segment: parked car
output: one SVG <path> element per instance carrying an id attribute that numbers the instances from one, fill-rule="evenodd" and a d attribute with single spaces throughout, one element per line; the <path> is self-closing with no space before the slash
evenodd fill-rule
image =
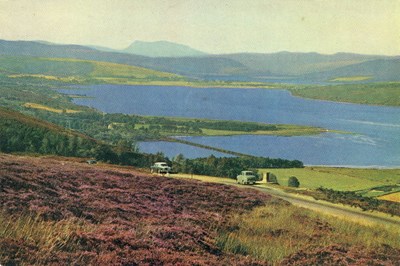
<path id="1" fill-rule="evenodd" d="M 237 177 L 237 183 L 240 184 L 255 184 L 257 180 L 258 182 L 258 177 L 254 172 L 250 171 L 242 171 Z"/>
<path id="2" fill-rule="evenodd" d="M 172 169 L 166 162 L 157 162 L 152 165 L 151 168 L 151 173 L 161 173 L 165 174 L 166 173 L 170 173 Z"/>

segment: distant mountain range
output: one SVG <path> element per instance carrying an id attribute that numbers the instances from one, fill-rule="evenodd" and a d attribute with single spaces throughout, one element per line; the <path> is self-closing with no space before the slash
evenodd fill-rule
<path id="1" fill-rule="evenodd" d="M 126 48 L 121 50 L 113 49 L 101 46 L 87 46 L 100 51 L 124 53 L 138 55 L 150 57 L 190 57 L 207 56 L 208 54 L 185 45 L 175 43 L 166 41 L 147 42 L 141 41 L 134 41 L 130 46 Z"/>
<path id="2" fill-rule="evenodd" d="M 192 48 L 188 46 L 174 43 L 165 41 L 149 42 L 136 41 L 130 45 L 130 46 L 123 50 L 123 52 L 133 54 L 146 56 L 153 57 L 189 57 L 204 56 L 208 54 Z"/>
<path id="3" fill-rule="evenodd" d="M 150 43 L 146 42 L 135 42 L 125 50 L 115 50 L 105 47 L 52 44 L 47 42 L 19 41 L 10 41 L 0 40 L 0 55 L 21 56 L 72 58 L 118 63 L 149 68 L 155 70 L 173 73 L 193 78 L 208 79 L 241 80 L 267 81 L 282 80 L 288 81 L 292 80 L 313 81 L 327 81 L 339 78 L 364 77 L 370 81 L 400 81 L 400 56 L 365 55 L 344 53 L 329 55 L 314 53 L 298 53 L 284 52 L 268 54 L 250 53 L 225 54 L 221 55 L 210 55 L 186 46 L 163 41 Z"/>

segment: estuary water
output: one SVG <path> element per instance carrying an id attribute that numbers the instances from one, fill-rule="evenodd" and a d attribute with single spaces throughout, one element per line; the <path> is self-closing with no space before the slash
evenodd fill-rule
<path id="1" fill-rule="evenodd" d="M 180 137 L 190 141 L 234 151 L 261 156 L 300 160 L 309 165 L 368 166 L 393 167 L 400 166 L 400 108 L 396 107 L 373 106 L 312 100 L 294 97 L 288 91 L 280 90 L 225 88 L 199 88 L 164 86 L 134 86 L 112 85 L 94 85 L 81 88 L 63 89 L 59 92 L 70 94 L 86 95 L 93 98 L 75 98 L 74 103 L 93 107 L 104 112 L 146 115 L 201 118 L 248 121 L 284 124 L 294 124 L 316 126 L 326 128 L 330 130 L 340 130 L 356 133 L 350 135 L 330 133 L 329 132 L 315 136 L 287 137 L 245 135 L 241 136 L 207 137 Z M 181 144 L 161 142 L 145 142 L 138 145 L 143 152 L 154 152 L 161 151 L 171 157 L 181 153 L 190 158 L 207 156 L 211 154 L 222 156 L 222 154 Z"/>

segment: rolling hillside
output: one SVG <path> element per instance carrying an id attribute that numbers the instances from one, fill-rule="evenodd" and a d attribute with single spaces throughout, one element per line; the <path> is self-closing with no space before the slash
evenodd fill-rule
<path id="1" fill-rule="evenodd" d="M 50 45 L 28 41 L 10 41 L 0 40 L 0 55 L 17 56 L 47 57 L 56 58 L 69 58 L 107 62 L 123 64 L 148 68 L 156 70 L 197 77 L 209 74 L 228 74 L 233 71 L 244 71 L 247 69 L 241 64 L 233 60 L 220 57 L 205 58 L 201 57 L 187 58 L 153 58 L 137 55 L 99 51 L 95 49 L 83 46 L 73 45 Z"/>
<path id="2" fill-rule="evenodd" d="M 353 54 L 341 53 L 330 55 L 326 55 L 315 53 L 300 53 L 280 52 L 278 53 L 269 54 L 249 53 L 242 53 L 225 55 L 225 57 L 232 59 L 241 63 L 250 69 L 257 72 L 269 72 L 274 75 L 291 76 L 296 76 L 330 70 L 345 66 L 349 66 L 363 62 L 373 60 L 378 58 L 382 58 L 382 56 L 373 56 Z"/>
<path id="3" fill-rule="evenodd" d="M 334 69 L 308 75 L 308 78 L 316 80 L 333 80 L 338 78 L 349 77 L 369 77 L 371 81 L 398 81 L 400 76 L 400 58 L 388 59 L 390 58 L 382 58 L 373 60 L 361 62 L 355 64 L 344 66 L 339 67 Z"/>
<path id="4" fill-rule="evenodd" d="M 270 196 L 228 186 L 152 176 L 133 169 L 106 165 L 89 166 L 73 160 L 21 157 L 0 154 L 1 207 L 0 212 L 0 264 L 5 265 L 19 264 L 38 265 L 95 265 L 194 265 L 228 265 L 233 261 L 238 265 L 264 265 L 265 263 L 239 254 L 223 253 L 216 241 L 218 234 L 217 228 L 226 223 L 231 214 L 244 212 L 272 200 Z"/>
<path id="5" fill-rule="evenodd" d="M 28 116 L 6 108 L 0 107 L 0 151 L 5 152 L 27 152 L 47 154 L 69 155 L 70 156 L 89 155 L 88 150 L 95 148 L 99 143 L 95 140 L 90 138 L 83 134 L 73 131 L 68 130 L 54 124 Z"/>
<path id="6" fill-rule="evenodd" d="M 377 82 L 375 83 L 349 84 L 339 84 L 323 86 L 312 86 L 314 85 L 290 89 L 291 93 L 296 96 L 314 99 L 334 101 L 373 105 L 396 106 L 400 106 L 400 82 Z"/>
<path id="7" fill-rule="evenodd" d="M 63 58 L 39 58 L 27 56 L 12 57 L 8 56 L 0 56 L 0 72 L 9 77 L 32 77 L 43 78 L 51 80 L 70 81 L 83 82 L 88 81 L 92 81 L 112 83 L 118 81 L 120 83 L 132 81 L 149 81 L 172 80 L 183 80 L 184 78 L 177 75 L 134 66 L 112 63 L 86 60 Z"/>
<path id="8" fill-rule="evenodd" d="M 0 154 L 0 199 L 2 203 L 0 211 L 0 264 L 5 265 L 95 265 L 261 265 L 396 265 L 400 258 L 398 227 L 366 226 L 299 208 L 263 192 L 252 189 L 186 179 L 177 179 L 147 174 L 134 168 L 103 164 L 99 165 L 86 165 L 75 159 L 17 156 Z"/>
<path id="9" fill-rule="evenodd" d="M 398 64 L 399 57 L 350 54 L 342 53 L 331 55 L 323 55 L 315 53 L 296 53 L 284 52 L 272 54 L 251 54 L 245 53 L 221 55 L 212 55 L 197 57 L 149 57 L 118 52 L 100 51 L 89 47 L 74 45 L 51 45 L 43 43 L 23 41 L 8 41 L 0 40 L 0 55 L 17 56 L 23 55 L 36 57 L 71 58 L 84 60 L 108 62 L 143 67 L 165 72 L 173 73 L 195 78 L 257 81 L 267 80 L 271 78 L 308 81 L 326 81 L 330 79 L 339 77 L 370 76 L 370 81 L 391 81 L 400 79 Z M 145 45 L 150 50 L 152 45 Z"/>

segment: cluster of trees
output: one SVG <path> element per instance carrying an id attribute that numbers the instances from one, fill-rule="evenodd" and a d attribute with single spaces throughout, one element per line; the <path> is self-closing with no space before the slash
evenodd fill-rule
<path id="1" fill-rule="evenodd" d="M 323 188 L 319 188 L 316 190 L 320 193 L 313 197 L 317 199 L 321 199 L 329 201 L 335 203 L 347 204 L 352 206 L 361 208 L 363 210 L 372 210 L 384 212 L 389 214 L 394 215 L 400 216 L 400 205 L 399 203 L 381 200 L 374 198 L 368 197 L 364 197 L 352 191 L 336 191 L 332 189 Z"/>
<path id="2" fill-rule="evenodd" d="M 46 154 L 54 154 L 64 156 L 73 156 L 84 157 L 93 155 L 96 145 L 97 145 L 95 141 L 85 138 L 80 137 L 75 134 L 60 133 L 58 131 L 39 126 L 34 126 L 12 119 L 1 117 L 0 122 L 0 151 L 5 152 L 26 152 Z"/>
<path id="3" fill-rule="evenodd" d="M 212 155 L 206 158 L 186 159 L 180 154 L 173 159 L 173 169 L 178 172 L 223 177 L 235 178 L 241 171 L 245 169 L 268 168 L 300 168 L 304 167 L 302 162 L 295 160 L 294 161 L 281 159 L 274 159 L 262 157 L 226 157 L 218 158 Z"/>
<path id="4" fill-rule="evenodd" d="M 101 161 L 118 164 L 133 165 L 139 167 L 147 167 L 155 161 L 163 161 L 168 159 L 162 154 L 142 154 L 130 146 L 130 142 L 120 141 L 117 145 L 113 146 L 87 137 L 40 120 L 6 109 L 0 108 L 0 151 L 8 153 L 13 152 L 23 152 L 43 154 L 50 154 L 63 156 L 86 157 L 91 157 Z"/>

